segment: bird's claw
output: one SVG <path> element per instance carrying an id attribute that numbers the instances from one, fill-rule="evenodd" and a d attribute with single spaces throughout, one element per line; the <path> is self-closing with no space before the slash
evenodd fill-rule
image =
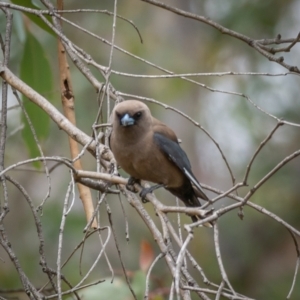
<path id="1" fill-rule="evenodd" d="M 152 192 L 151 188 L 143 188 L 139 195 L 140 195 L 142 202 L 145 203 L 149 202 L 146 198 L 147 194 L 150 192 Z"/>
<path id="2" fill-rule="evenodd" d="M 148 188 L 143 188 L 139 195 L 140 195 L 142 202 L 145 203 L 149 202 L 146 198 L 146 197 L 148 193 L 152 193 L 155 190 L 159 188 L 165 186 L 162 184 L 158 184 L 153 186 L 152 186 Z"/>
<path id="3" fill-rule="evenodd" d="M 138 184 L 140 184 L 140 180 L 137 179 L 133 177 L 130 177 L 128 180 L 127 185 L 126 183 L 126 188 L 130 191 L 134 193 L 137 193 L 138 191 L 134 185 L 137 183 Z"/>

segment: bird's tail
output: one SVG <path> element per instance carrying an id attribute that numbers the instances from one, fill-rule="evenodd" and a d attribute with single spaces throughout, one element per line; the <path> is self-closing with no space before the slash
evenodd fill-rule
<path id="1" fill-rule="evenodd" d="M 200 189 L 192 183 L 192 186 L 194 194 L 199 198 L 200 198 L 206 201 L 209 201 L 209 199 L 207 195 L 203 192 L 202 188 Z"/>

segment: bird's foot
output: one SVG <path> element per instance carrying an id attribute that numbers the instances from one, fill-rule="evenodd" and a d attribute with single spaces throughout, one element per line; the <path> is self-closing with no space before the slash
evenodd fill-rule
<path id="1" fill-rule="evenodd" d="M 142 202 L 145 203 L 149 202 L 146 198 L 147 194 L 152 192 L 150 189 L 152 188 L 143 188 L 139 195 L 140 195 Z"/>
<path id="2" fill-rule="evenodd" d="M 140 195 L 142 202 L 145 203 L 149 202 L 146 198 L 146 197 L 148 193 L 152 193 L 155 190 L 159 188 L 165 186 L 162 184 L 158 184 L 153 186 L 152 186 L 148 188 L 143 188 L 139 195 Z"/>
<path id="3" fill-rule="evenodd" d="M 128 180 L 127 185 L 126 183 L 126 188 L 130 191 L 134 193 L 137 193 L 138 191 L 135 187 L 134 185 L 137 183 L 138 184 L 140 184 L 140 180 L 133 177 L 130 177 Z"/>

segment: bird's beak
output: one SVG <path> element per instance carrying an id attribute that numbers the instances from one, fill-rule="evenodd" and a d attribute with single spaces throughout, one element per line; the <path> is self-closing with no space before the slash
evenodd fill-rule
<path id="1" fill-rule="evenodd" d="M 121 125 L 125 127 L 128 126 L 134 125 L 135 124 L 135 120 L 131 117 L 130 118 L 129 114 L 125 114 L 120 120 Z"/>

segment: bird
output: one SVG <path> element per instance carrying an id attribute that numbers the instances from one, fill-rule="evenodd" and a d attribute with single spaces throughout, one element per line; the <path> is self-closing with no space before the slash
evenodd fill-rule
<path id="1" fill-rule="evenodd" d="M 186 154 L 179 144 L 178 139 L 174 131 L 165 124 L 153 117 L 150 110 L 146 104 L 137 100 L 126 100 L 115 105 L 110 118 L 112 125 L 112 130 L 109 137 L 109 145 L 115 158 L 117 163 L 124 171 L 130 175 L 127 186 L 131 191 L 133 184 L 142 180 L 154 183 L 156 185 L 143 189 L 140 194 L 141 198 L 145 200 L 146 195 L 159 187 L 163 187 L 172 194 L 179 198 L 187 207 L 200 207 L 201 205 L 199 198 L 209 201 L 208 197 L 204 192 L 201 186 L 192 171 L 190 162 Z M 193 223 L 200 220 L 199 216 L 191 215 Z"/>

